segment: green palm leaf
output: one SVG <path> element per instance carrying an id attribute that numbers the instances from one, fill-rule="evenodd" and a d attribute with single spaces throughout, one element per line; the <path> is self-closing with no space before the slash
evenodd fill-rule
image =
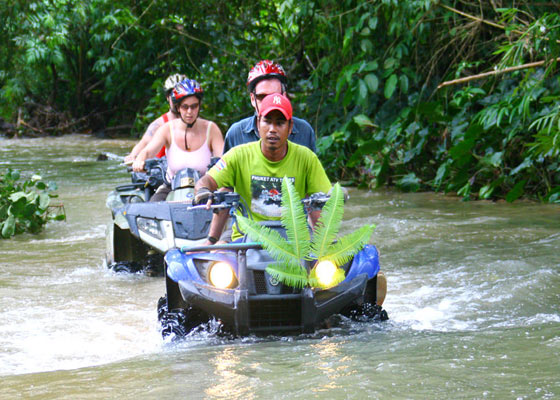
<path id="1" fill-rule="evenodd" d="M 311 249 L 318 259 L 328 252 L 329 245 L 330 247 L 334 241 L 339 230 L 343 215 L 344 196 L 339 183 L 336 183 L 333 187 L 330 198 L 326 203 L 321 212 L 321 215 L 315 227 L 311 245 Z"/>
<path id="2" fill-rule="evenodd" d="M 304 211 L 301 203 L 301 199 L 294 186 L 288 178 L 284 176 L 282 183 L 282 223 L 286 230 L 287 239 L 292 245 L 295 252 L 299 260 L 304 259 L 308 255 L 310 247 L 310 236 Z"/>
<path id="3" fill-rule="evenodd" d="M 273 277 L 284 284 L 291 287 L 302 288 L 308 284 L 308 275 L 306 270 L 300 266 L 275 264 L 272 264 L 266 267 L 266 272 Z"/>
<path id="4" fill-rule="evenodd" d="M 328 249 L 328 253 L 323 255 L 319 261 L 323 259 L 328 259 L 332 261 L 337 265 L 342 265 L 351 259 L 369 240 L 375 228 L 375 225 L 366 225 L 355 231 L 341 238 Z"/>
<path id="5" fill-rule="evenodd" d="M 251 239 L 261 243 L 263 247 L 269 252 L 272 257 L 281 263 L 300 267 L 300 260 L 291 243 L 287 241 L 277 232 L 271 229 L 245 217 L 238 215 L 237 218 L 239 224 L 242 231 L 246 233 Z"/>

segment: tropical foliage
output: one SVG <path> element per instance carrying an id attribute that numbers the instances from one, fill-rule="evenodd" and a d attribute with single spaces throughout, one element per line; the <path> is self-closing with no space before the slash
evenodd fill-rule
<path id="1" fill-rule="evenodd" d="M 40 1 L 16 0 L 0 3 L 0 99 L 0 115 L 9 134 L 49 135 L 80 131 L 111 135 L 121 133 L 137 135 L 166 108 L 160 85 L 168 74 L 180 71 L 202 82 L 206 93 L 202 115 L 218 122 L 223 130 L 252 111 L 245 88 L 246 71 L 259 59 L 270 58 L 280 61 L 289 74 L 296 115 L 307 119 L 317 131 L 319 156 L 333 179 L 371 188 L 392 184 L 406 191 L 429 190 L 456 193 L 466 199 L 504 199 L 512 201 L 524 195 L 560 203 L 560 86 L 557 63 L 560 57 L 560 3 L 549 1 L 404 0 L 280 0 L 181 2 L 102 0 L 52 0 Z"/>
<path id="2" fill-rule="evenodd" d="M 368 241 L 375 228 L 375 225 L 365 225 L 356 231 L 341 238 L 336 238 L 343 216 L 344 196 L 339 183 L 335 184 L 331 194 L 322 211 L 313 235 L 310 235 L 301 199 L 290 180 L 284 176 L 282 183 L 282 209 L 281 220 L 286 232 L 286 240 L 277 232 L 252 220 L 242 216 L 237 217 L 241 228 L 251 239 L 258 242 L 276 259 L 277 263 L 267 267 L 267 272 L 274 277 L 288 286 L 299 287 L 309 286 L 314 287 L 321 287 L 321 283 L 317 275 L 317 266 L 321 261 L 328 260 L 337 266 L 341 266 L 350 260 Z M 336 285 L 344 280 L 344 272 L 341 268 L 337 268 L 334 278 L 330 281 L 330 285 Z M 305 267 L 305 260 L 315 262 L 315 267 L 309 271 Z"/>
<path id="3" fill-rule="evenodd" d="M 35 233 L 39 232 L 48 221 L 53 220 L 65 220 L 65 214 L 63 209 L 59 207 L 57 213 L 50 213 L 51 204 L 51 198 L 58 197 L 54 192 L 57 188 L 53 182 L 45 183 L 40 176 L 34 175 L 22 182 L 19 170 L 8 169 L 0 179 L 0 238 L 9 238 L 13 236 L 24 232 Z"/>

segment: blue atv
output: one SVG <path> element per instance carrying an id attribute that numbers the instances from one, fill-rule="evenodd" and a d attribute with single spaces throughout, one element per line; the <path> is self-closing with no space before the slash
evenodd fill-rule
<path id="1" fill-rule="evenodd" d="M 221 332 L 237 336 L 251 335 L 314 333 L 316 329 L 327 326 L 329 318 L 338 313 L 357 320 L 388 320 L 387 312 L 377 305 L 378 296 L 377 278 L 380 266 L 376 246 L 367 245 L 342 267 L 346 278 L 338 285 L 325 289 L 310 287 L 297 288 L 284 285 L 266 271 L 267 266 L 275 261 L 260 243 L 250 242 L 246 237 L 240 241 L 221 245 L 175 248 L 168 250 L 164 258 L 166 293 L 158 302 L 158 314 L 163 336 L 173 338 L 186 336 L 198 327 L 212 320 L 218 320 Z M 235 209 L 243 206 L 238 193 L 214 192 L 213 208 L 217 210 L 227 208 L 235 222 Z M 285 230 L 278 220 L 263 223 L 285 237 Z M 307 270 L 311 269 L 313 261 L 303 261 Z M 315 198 L 309 201 L 325 203 L 326 199 Z"/>

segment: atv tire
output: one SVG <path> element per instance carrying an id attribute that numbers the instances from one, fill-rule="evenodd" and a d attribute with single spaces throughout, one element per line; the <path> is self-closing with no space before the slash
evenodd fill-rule
<path id="1" fill-rule="evenodd" d="M 187 336 L 192 330 L 208 321 L 210 317 L 205 313 L 198 309 L 190 305 L 184 309 L 176 309 L 168 310 L 167 295 L 160 298 L 157 305 L 158 320 L 161 326 L 161 332 L 164 339 L 169 336 L 174 335 L 171 339 L 175 340 Z"/>
<path id="2" fill-rule="evenodd" d="M 144 269 L 146 275 L 152 277 L 160 277 L 164 275 L 163 270 L 164 267 L 163 256 L 162 254 L 157 253 L 155 254 L 151 254 L 147 256 L 146 261 L 146 265 Z"/>
<path id="3" fill-rule="evenodd" d="M 384 321 L 389 319 L 387 312 L 380 306 L 376 304 L 368 303 L 362 303 L 364 304 L 354 306 L 345 314 L 353 320 L 362 322 L 375 321 Z"/>
<path id="4" fill-rule="evenodd" d="M 186 336 L 191 331 L 186 326 L 187 317 L 183 311 L 184 310 L 173 310 L 169 312 L 165 312 L 160 321 L 162 329 L 161 332 L 164 339 L 172 335 L 172 340 L 180 339 Z"/>
<path id="5" fill-rule="evenodd" d="M 115 272 L 120 273 L 135 273 L 139 272 L 143 270 L 143 266 L 140 264 L 136 262 L 132 261 L 120 261 L 109 265 L 109 269 L 111 269 Z"/>

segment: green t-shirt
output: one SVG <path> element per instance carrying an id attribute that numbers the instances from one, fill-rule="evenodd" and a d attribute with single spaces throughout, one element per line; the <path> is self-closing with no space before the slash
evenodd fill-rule
<path id="1" fill-rule="evenodd" d="M 207 172 L 216 182 L 219 187 L 233 187 L 235 192 L 239 193 L 247 204 L 253 216 L 256 221 L 269 220 L 278 220 L 281 216 L 281 196 L 282 180 L 284 176 L 290 178 L 301 198 L 319 192 L 327 193 L 331 189 L 331 184 L 322 166 L 315 153 L 303 146 L 288 141 L 288 150 L 285 158 L 276 162 L 269 161 L 262 153 L 261 148 L 261 140 L 237 146 L 226 153 L 217 164 Z M 241 236 L 234 227 L 232 238 L 234 240 Z"/>

